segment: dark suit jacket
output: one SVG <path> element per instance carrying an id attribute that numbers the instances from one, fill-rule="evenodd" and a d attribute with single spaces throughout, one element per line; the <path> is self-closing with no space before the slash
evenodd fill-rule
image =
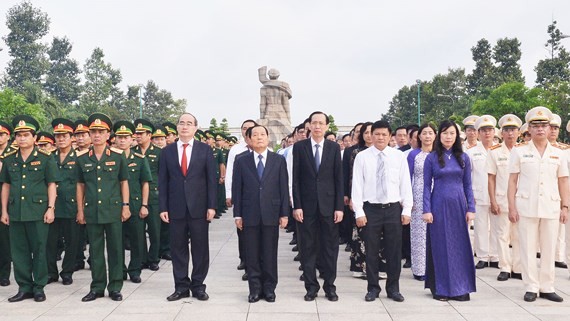
<path id="1" fill-rule="evenodd" d="M 343 197 L 344 195 L 342 166 L 340 155 L 340 147 L 336 142 L 332 142 L 325 139 L 321 156 L 321 164 L 318 172 L 317 172 L 311 144 L 312 139 L 305 139 L 294 144 L 293 151 L 293 204 L 295 209 L 303 209 L 304 215 L 316 215 L 318 205 L 321 215 L 326 216 L 333 216 L 334 211 L 343 211 L 344 207 Z"/>
<path id="2" fill-rule="evenodd" d="M 342 160 L 343 174 L 343 178 L 344 196 L 351 197 L 350 179 L 351 175 L 350 170 L 351 170 L 350 165 L 351 158 L 353 151 L 357 149 L 358 148 L 358 144 L 357 144 L 350 147 L 344 149 L 343 154 Z"/>
<path id="3" fill-rule="evenodd" d="M 216 178 L 216 166 L 211 149 L 207 144 L 194 140 L 188 169 L 186 177 L 183 177 L 179 161 L 177 143 L 170 144 L 161 150 L 158 178 L 159 198 L 159 204 L 160 212 L 169 212 L 169 219 L 183 219 L 187 209 L 192 218 L 206 218 L 207 209 L 215 209 L 217 205 L 217 192 L 218 186 Z"/>
<path id="4" fill-rule="evenodd" d="M 277 226 L 279 223 L 279 218 L 288 216 L 289 211 L 289 197 L 287 168 L 285 159 L 281 156 L 273 152 L 268 151 L 262 178 L 259 179 L 256 166 L 257 160 L 254 160 L 254 153 L 249 152 L 245 155 L 236 159 L 233 172 L 232 189 L 232 199 L 234 202 L 234 217 L 242 217 L 244 226 Z"/>

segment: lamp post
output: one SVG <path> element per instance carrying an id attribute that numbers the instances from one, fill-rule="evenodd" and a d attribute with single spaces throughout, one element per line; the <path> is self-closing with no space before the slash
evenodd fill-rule
<path id="1" fill-rule="evenodd" d="M 418 99 L 417 106 L 418 110 L 417 115 L 418 113 L 418 125 L 422 124 L 421 123 L 421 118 L 420 114 L 421 106 L 421 99 L 420 94 L 421 80 L 419 79 L 416 80 L 417 85 Z"/>

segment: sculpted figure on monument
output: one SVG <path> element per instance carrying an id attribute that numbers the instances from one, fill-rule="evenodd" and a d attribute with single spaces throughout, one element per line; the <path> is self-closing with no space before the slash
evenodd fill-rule
<path id="1" fill-rule="evenodd" d="M 280 75 L 278 70 L 272 68 L 268 71 L 269 79 L 267 77 L 267 66 L 264 66 L 258 69 L 259 79 L 263 86 L 260 91 L 261 100 L 260 101 L 260 119 L 275 120 L 281 120 L 282 123 L 289 126 L 291 121 L 290 114 L 290 110 L 289 101 L 292 97 L 292 92 L 289 86 L 286 82 L 278 80 Z"/>

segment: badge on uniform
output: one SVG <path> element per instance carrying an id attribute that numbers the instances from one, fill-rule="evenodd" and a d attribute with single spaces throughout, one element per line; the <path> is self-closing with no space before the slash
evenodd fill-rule
<path id="1" fill-rule="evenodd" d="M 128 167 L 136 167 L 137 165 L 137 163 L 132 163 L 128 164 Z"/>
<path id="2" fill-rule="evenodd" d="M 40 165 L 41 163 L 41 161 L 33 161 L 35 162 L 31 162 L 32 167 L 33 166 Z"/>
<path id="3" fill-rule="evenodd" d="M 115 165 L 115 161 L 109 161 L 111 162 L 106 162 L 105 164 L 106 166 L 110 166 Z"/>
<path id="4" fill-rule="evenodd" d="M 90 163 L 86 163 L 85 166 L 86 167 L 91 167 L 94 165 Z"/>
<path id="5" fill-rule="evenodd" d="M 70 165 L 74 165 L 77 163 L 75 161 L 71 161 L 66 164 Z"/>
<path id="6" fill-rule="evenodd" d="M 533 158 L 533 155 L 531 154 L 523 154 L 523 158 Z"/>
<path id="7" fill-rule="evenodd" d="M 559 159 L 559 157 L 557 156 L 550 156 L 551 159 Z"/>

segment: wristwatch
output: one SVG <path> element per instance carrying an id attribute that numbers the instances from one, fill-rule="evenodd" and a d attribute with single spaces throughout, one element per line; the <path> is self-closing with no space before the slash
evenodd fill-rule
<path id="1" fill-rule="evenodd" d="M 129 203 L 124 203 L 123 201 L 122 206 L 129 206 Z"/>
<path id="2" fill-rule="evenodd" d="M 147 208 L 148 210 L 148 205 L 147 204 L 143 204 L 140 206 Z"/>
<path id="3" fill-rule="evenodd" d="M 47 208 L 50 209 L 54 209 L 55 211 L 55 206 L 49 206 L 49 204 Z"/>

